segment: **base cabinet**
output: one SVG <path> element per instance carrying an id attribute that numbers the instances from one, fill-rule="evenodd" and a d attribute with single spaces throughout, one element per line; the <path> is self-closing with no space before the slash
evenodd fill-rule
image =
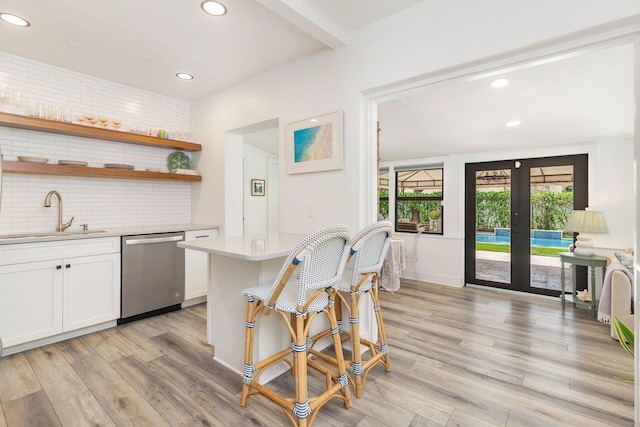
<path id="1" fill-rule="evenodd" d="M 207 296 L 207 289 L 209 280 L 208 275 L 208 253 L 185 249 L 185 300 Z M 189 231 L 185 232 L 185 241 L 207 238 L 218 237 L 218 229 L 209 229 L 207 230 Z"/>
<path id="2" fill-rule="evenodd" d="M 5 349 L 17 345 L 117 319 L 120 311 L 120 253 L 119 239 L 104 238 L 73 241 L 7 245 L 0 246 L 0 335 Z M 56 259 L 47 259 L 53 255 L 57 255 Z"/>
<path id="3" fill-rule="evenodd" d="M 63 332 L 62 321 L 62 272 L 59 261 L 45 261 L 5 266 L 0 267 L 0 335 L 4 348 L 57 334 Z"/>
<path id="4" fill-rule="evenodd" d="M 73 258 L 64 260 L 63 296 L 63 332 L 69 331 L 116 319 L 120 316 L 120 254 L 108 254 L 94 256 Z"/>

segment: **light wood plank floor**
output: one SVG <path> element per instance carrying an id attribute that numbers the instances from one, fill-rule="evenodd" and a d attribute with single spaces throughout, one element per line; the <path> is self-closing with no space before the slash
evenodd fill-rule
<path id="1" fill-rule="evenodd" d="M 487 289 L 445 287 L 427 284 L 405 283 L 396 294 L 383 293 L 381 297 L 394 370 L 387 374 L 381 366 L 371 370 L 362 399 L 353 398 L 353 407 L 347 411 L 338 400 L 332 400 L 322 409 L 314 426 L 616 426 L 633 425 L 633 386 L 616 380 L 614 376 L 633 376 L 633 361 L 609 335 L 608 328 L 590 317 L 586 310 L 569 308 L 563 314 L 559 301 Z M 289 424 L 285 415 L 265 398 L 253 397 L 246 408 L 239 407 L 240 377 L 212 361 L 213 348 L 206 344 L 206 306 L 200 305 L 0 359 L 0 427 L 7 426 L 277 426 Z M 273 382 L 274 387 L 285 387 L 290 380 L 286 374 Z"/>

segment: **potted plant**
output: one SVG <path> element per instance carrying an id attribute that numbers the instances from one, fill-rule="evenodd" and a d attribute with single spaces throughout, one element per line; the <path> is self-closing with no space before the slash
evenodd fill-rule
<path id="1" fill-rule="evenodd" d="M 634 332 L 626 325 L 621 321 L 620 321 L 618 317 L 614 315 L 612 320 L 614 327 L 618 340 L 623 348 L 633 357 L 634 355 Z M 616 377 L 623 381 L 629 382 L 633 382 L 635 380 L 632 378 L 626 378 Z"/>
<path id="2" fill-rule="evenodd" d="M 438 222 L 441 216 L 441 210 L 437 209 L 436 209 L 434 210 L 433 210 L 428 213 L 428 217 L 430 221 L 430 230 L 437 230 Z"/>

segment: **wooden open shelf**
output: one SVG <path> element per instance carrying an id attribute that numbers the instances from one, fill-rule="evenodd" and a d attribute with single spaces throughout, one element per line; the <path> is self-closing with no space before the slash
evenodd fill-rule
<path id="1" fill-rule="evenodd" d="M 155 172 L 119 169 L 61 165 L 23 162 L 17 161 L 7 161 L 3 160 L 2 163 L 3 172 L 25 174 L 34 174 L 57 175 L 94 177 L 140 179 L 185 181 L 196 182 L 201 181 L 201 176 L 197 175 L 190 175 L 176 174 L 165 172 Z"/>
<path id="2" fill-rule="evenodd" d="M 201 144 L 175 140 L 164 139 L 115 130 L 62 122 L 32 117 L 0 112 L 0 126 L 62 134 L 66 135 L 84 137 L 126 143 L 163 148 L 171 148 L 188 151 L 200 151 L 202 148 Z"/>

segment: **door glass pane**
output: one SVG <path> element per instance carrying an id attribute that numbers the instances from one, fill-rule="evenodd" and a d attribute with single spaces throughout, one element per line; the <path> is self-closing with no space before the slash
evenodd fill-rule
<path id="1" fill-rule="evenodd" d="M 531 167 L 530 172 L 530 222 L 531 226 L 530 235 L 530 262 L 531 268 L 530 287 L 554 290 L 560 291 L 560 264 L 558 252 L 568 252 L 568 247 L 572 243 L 570 234 L 563 236 L 563 228 L 573 208 L 574 168 L 572 164 L 571 165 L 553 166 Z M 566 282 L 571 293 L 571 269 L 566 269 Z"/>
<path id="2" fill-rule="evenodd" d="M 475 270 L 477 279 L 510 284 L 511 280 L 511 179 L 511 171 L 507 168 L 497 170 L 486 170 L 476 171 L 476 194 L 475 227 L 476 233 Z"/>

